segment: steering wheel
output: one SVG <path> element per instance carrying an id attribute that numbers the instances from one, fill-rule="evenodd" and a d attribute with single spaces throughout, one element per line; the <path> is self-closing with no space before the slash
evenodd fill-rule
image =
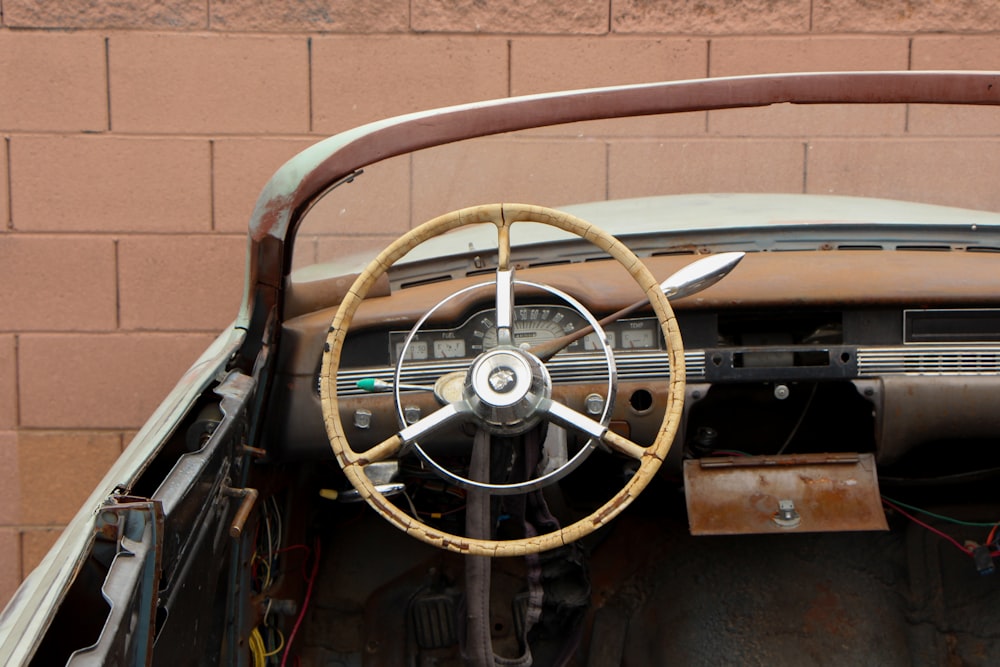
<path id="1" fill-rule="evenodd" d="M 385 249 L 359 275 L 338 308 L 327 338 L 320 377 L 323 415 L 332 450 L 347 479 L 372 508 L 400 530 L 433 546 L 464 554 L 497 557 L 529 554 L 556 548 L 590 534 L 617 516 L 648 485 L 666 456 L 679 426 L 684 398 L 684 356 L 680 332 L 670 304 L 654 276 L 627 247 L 605 231 L 570 214 L 542 207 L 520 204 L 493 204 L 458 210 L 433 219 L 411 230 Z M 407 252 L 428 239 L 465 225 L 491 223 L 498 229 L 498 267 L 496 273 L 496 321 L 498 345 L 474 358 L 466 376 L 463 397 L 447 404 L 366 451 L 356 453 L 349 444 L 337 409 L 336 380 L 342 350 L 352 319 L 374 282 Z M 648 297 L 664 333 L 671 370 L 665 414 L 653 444 L 643 447 L 608 429 L 604 418 L 599 422 L 551 399 L 551 385 L 543 361 L 513 344 L 514 270 L 510 260 L 510 227 L 517 222 L 532 222 L 550 225 L 584 238 L 620 262 Z M 410 515 L 378 492 L 364 470 L 366 465 L 393 457 L 404 447 L 455 421 L 470 420 L 491 433 L 522 433 L 544 418 L 582 433 L 639 462 L 638 470 L 610 500 L 586 517 L 550 533 L 511 540 L 490 540 L 455 535 L 435 528 Z M 491 493 L 508 493 L 512 490 L 463 479 Z M 544 483 L 551 483 L 570 470 L 560 469 L 555 476 L 545 476 Z M 576 465 L 577 456 L 562 468 Z M 596 321 L 584 310 L 588 320 Z"/>

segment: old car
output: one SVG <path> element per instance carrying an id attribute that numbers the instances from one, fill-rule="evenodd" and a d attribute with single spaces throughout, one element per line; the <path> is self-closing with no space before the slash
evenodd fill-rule
<path id="1" fill-rule="evenodd" d="M 811 192 L 674 193 L 581 203 L 469 201 L 406 231 L 371 260 L 319 252 L 338 215 L 309 227 L 323 205 L 364 187 L 387 160 L 455 143 L 514 132 L 531 139 L 560 124 L 576 142 L 588 142 L 589 122 L 776 105 L 1000 105 L 1000 74 L 977 72 L 867 72 L 770 75 L 656 83 L 518 97 L 441 109 L 376 122 L 322 141 L 285 164 L 265 186 L 250 221 L 245 297 L 233 325 L 198 360 L 146 424 L 0 618 L 0 659 L 4 664 L 559 665 L 768 664 L 988 665 L 1000 662 L 997 556 L 1000 398 L 1000 214 L 965 208 Z M 430 178 L 461 180 L 492 158 L 488 141 L 457 170 L 429 160 Z M 565 180 L 584 178 L 571 156 L 553 168 Z M 542 164 L 517 161 L 515 178 L 535 179 Z M 655 181 L 655 165 L 633 160 L 629 167 Z"/>

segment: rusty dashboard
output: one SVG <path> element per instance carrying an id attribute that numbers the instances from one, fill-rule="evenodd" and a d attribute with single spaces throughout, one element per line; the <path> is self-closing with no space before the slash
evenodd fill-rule
<path id="1" fill-rule="evenodd" d="M 696 296 L 674 304 L 685 344 L 687 395 L 684 426 L 666 467 L 676 470 L 683 458 L 710 450 L 753 453 L 844 451 L 872 452 L 887 467 L 938 443 L 977 442 L 1000 429 L 1000 300 L 996 288 L 1000 253 L 970 249 L 912 248 L 881 250 L 847 248 L 788 252 L 751 252 L 730 277 Z M 401 391 L 403 405 L 397 408 L 390 393 L 368 393 L 358 387 L 368 379 L 392 380 L 402 353 L 401 378 L 406 384 L 432 386 L 436 378 L 465 367 L 469 358 L 490 345 L 491 304 L 488 287 L 482 295 L 474 290 L 440 308 L 402 350 L 411 326 L 446 295 L 476 284 L 480 278 L 470 277 L 407 287 L 368 301 L 360 310 L 336 384 L 341 417 L 360 449 L 375 444 L 406 422 L 436 409 L 432 391 Z M 331 457 L 320 410 L 317 374 L 326 332 L 337 307 L 331 306 L 293 317 L 284 324 L 280 377 L 271 410 L 282 430 L 270 436 L 282 458 L 323 460 Z M 653 438 L 664 408 L 670 368 L 662 341 L 649 314 L 640 312 L 609 329 L 619 384 L 611 425 L 640 443 Z M 601 316 L 635 299 L 637 289 L 614 262 L 588 261 L 522 268 L 518 276 L 566 291 Z M 555 392 L 571 406 L 586 413 L 606 380 L 597 347 L 586 337 L 552 359 L 550 366 Z M 525 288 L 516 298 L 515 339 L 527 341 L 561 334 L 583 324 L 578 314 L 547 296 Z M 655 275 L 664 276 L 696 258 L 690 253 L 644 258 Z M 438 437 L 466 447 L 469 435 L 459 428 Z"/>

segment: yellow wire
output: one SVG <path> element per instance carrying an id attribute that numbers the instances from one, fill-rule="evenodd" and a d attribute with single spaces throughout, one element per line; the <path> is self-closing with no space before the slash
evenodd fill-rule
<path id="1" fill-rule="evenodd" d="M 256 553 L 251 557 L 251 562 L 258 561 L 264 566 L 265 572 L 264 581 L 262 585 L 262 590 L 267 590 L 272 582 L 271 577 L 271 572 L 270 563 Z"/>
<path id="2" fill-rule="evenodd" d="M 283 649 L 285 644 L 285 640 L 283 635 L 280 630 L 276 630 L 279 636 L 279 644 L 277 648 L 270 652 L 264 653 L 265 658 L 273 656 L 279 653 Z"/>
<path id="3" fill-rule="evenodd" d="M 281 652 L 285 644 L 285 639 L 280 630 L 276 630 L 279 637 L 279 644 L 274 650 L 267 652 L 266 646 L 263 637 L 258 628 L 255 627 L 250 634 L 249 641 L 249 645 L 253 658 L 254 667 L 265 667 L 267 658 L 276 655 Z"/>
<path id="4" fill-rule="evenodd" d="M 253 657 L 253 662 L 255 667 L 265 667 L 266 659 L 264 655 L 265 649 L 262 638 L 258 629 L 255 628 L 251 631 L 248 643 Z"/>

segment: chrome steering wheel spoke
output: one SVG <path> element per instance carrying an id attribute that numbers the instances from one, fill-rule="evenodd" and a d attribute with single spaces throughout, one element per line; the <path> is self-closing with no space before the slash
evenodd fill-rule
<path id="1" fill-rule="evenodd" d="M 550 400 L 542 407 L 550 420 L 557 424 L 584 434 L 594 440 L 602 440 L 608 429 L 606 425 L 596 421 L 560 402 Z"/>
<path id="2" fill-rule="evenodd" d="M 427 416 L 400 430 L 397 434 L 403 445 L 411 445 L 421 438 L 429 435 L 449 424 L 461 417 L 470 413 L 471 409 L 467 402 L 460 400 L 445 405 Z"/>
<path id="3" fill-rule="evenodd" d="M 496 273 L 496 321 L 497 341 L 499 346 L 514 346 L 513 334 L 514 322 L 514 271 L 510 269 L 498 269 Z"/>
<path id="4" fill-rule="evenodd" d="M 497 222 L 498 265 L 496 275 L 496 317 L 497 339 L 499 345 L 513 345 L 514 288 L 514 271 L 510 264 L 510 224 L 502 220 Z"/>

